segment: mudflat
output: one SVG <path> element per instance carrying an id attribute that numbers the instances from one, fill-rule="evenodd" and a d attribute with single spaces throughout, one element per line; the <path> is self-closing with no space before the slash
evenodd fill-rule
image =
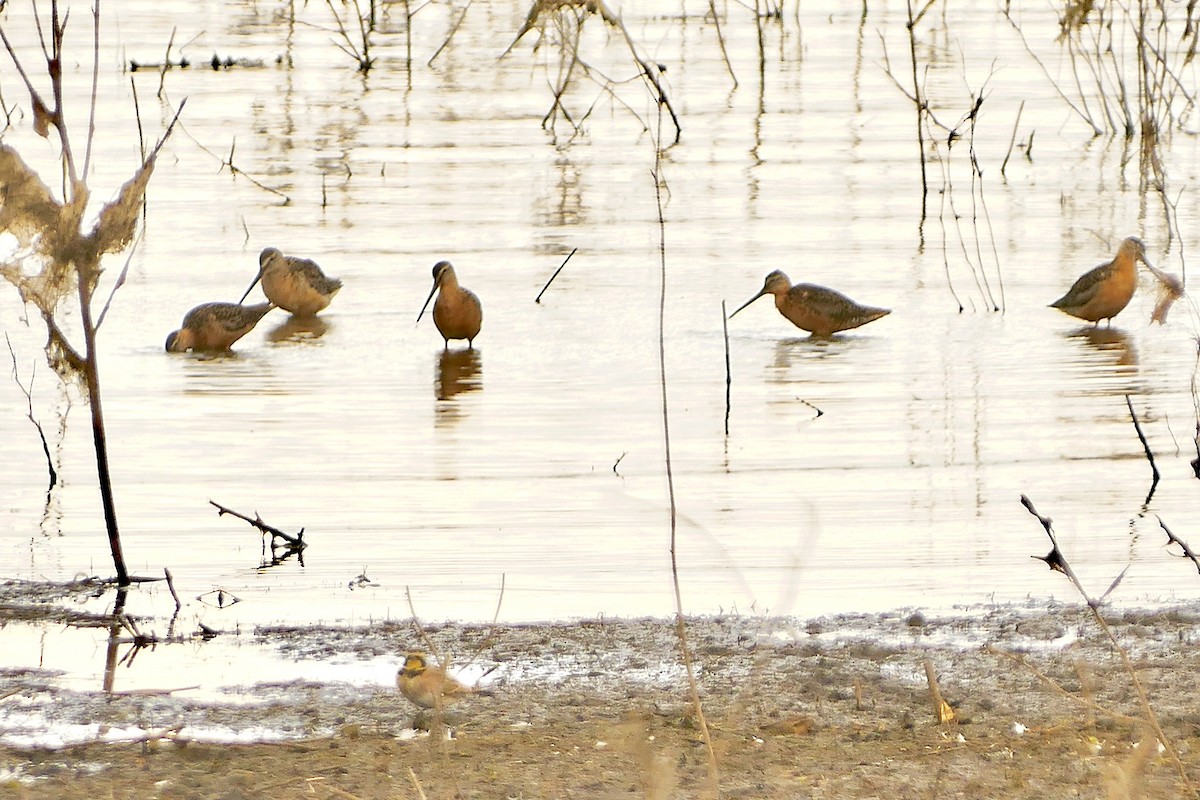
<path id="1" fill-rule="evenodd" d="M 55 749 L 0 748 L 0 796 L 19 798 L 539 798 L 543 797 L 980 798 L 1176 798 L 1193 796 L 1200 781 L 1200 704 L 1195 697 L 1200 608 L 1102 612 L 1120 650 L 1086 607 L 1058 606 L 1047 609 L 989 609 L 952 618 L 926 619 L 916 611 L 799 621 L 747 616 L 688 619 L 685 628 L 705 724 L 696 713 L 673 620 L 604 620 L 534 625 L 414 625 L 399 623 L 351 629 L 320 627 L 259 629 L 248 646 L 274 648 L 292 660 L 350 654 L 369 659 L 413 649 L 434 650 L 456 667 L 485 668 L 486 696 L 470 696 L 444 713 L 422 715 L 390 686 L 367 688 L 289 682 L 261 683 L 265 705 L 199 704 L 174 696 L 68 696 L 61 698 L 99 724 L 142 729 L 138 741 L 82 743 Z M 35 671 L 0 673 L 0 715 L 48 686 Z M 267 730 L 284 741 L 239 744 L 205 741 L 195 733 L 217 723 L 226 730 Z M 930 675 L 951 713 L 935 714 Z"/>

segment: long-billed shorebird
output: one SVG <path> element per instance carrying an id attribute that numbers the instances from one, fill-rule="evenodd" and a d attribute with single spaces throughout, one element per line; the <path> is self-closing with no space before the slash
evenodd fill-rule
<path id="1" fill-rule="evenodd" d="M 277 248 L 268 247 L 260 252 L 258 273 L 239 302 L 244 301 L 256 284 L 261 280 L 263 292 L 272 303 L 298 316 L 311 316 L 326 308 L 343 285 L 340 279 L 328 277 L 314 261 L 285 255 Z"/>
<path id="2" fill-rule="evenodd" d="M 1112 318 L 1122 311 L 1129 303 L 1137 286 L 1137 275 L 1136 264 L 1139 259 L 1153 270 L 1147 259 L 1144 243 L 1138 238 L 1131 236 L 1122 242 L 1114 258 L 1090 270 L 1079 277 L 1064 295 L 1049 305 L 1070 315 L 1097 324 L 1106 318 L 1110 327 Z"/>
<path id="3" fill-rule="evenodd" d="M 731 318 L 765 294 L 773 294 L 776 306 L 781 314 L 799 328 L 820 337 L 829 336 L 837 332 L 859 327 L 891 313 L 890 309 L 879 308 L 860 305 L 842 293 L 819 285 L 804 283 L 792 285 L 787 275 L 781 271 L 776 270 L 767 275 L 762 290 L 731 314 Z"/>
<path id="4" fill-rule="evenodd" d="M 480 332 L 483 315 L 481 302 L 473 292 L 459 285 L 453 266 L 447 261 L 440 261 L 432 269 L 434 284 L 417 318 L 418 323 L 436 292 L 438 296 L 432 311 L 435 325 L 444 339 L 446 349 L 451 339 L 467 339 L 469 348 L 473 347 L 473 340 Z"/>
<path id="5" fill-rule="evenodd" d="M 247 306 L 224 302 L 209 302 L 191 309 L 184 317 L 181 328 L 169 334 L 164 345 L 167 352 L 184 352 L 190 349 L 197 351 L 218 351 L 227 350 L 238 340 L 251 331 L 263 316 L 276 306 L 270 302 Z"/>
<path id="6" fill-rule="evenodd" d="M 408 654 L 396 677 L 396 684 L 402 695 L 419 707 L 425 709 L 441 709 L 465 696 L 477 693 L 477 689 L 463 684 L 447 674 L 441 667 L 430 665 L 425 653 L 415 652 Z"/>

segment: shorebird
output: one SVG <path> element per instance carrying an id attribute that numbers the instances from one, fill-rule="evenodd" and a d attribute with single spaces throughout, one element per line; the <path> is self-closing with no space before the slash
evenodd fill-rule
<path id="1" fill-rule="evenodd" d="M 270 302 L 249 306 L 223 302 L 213 302 L 200 305 L 190 310 L 183 319 L 181 328 L 169 334 L 164 347 L 169 352 L 184 352 L 190 349 L 197 351 L 216 351 L 227 350 L 238 340 L 254 328 L 261 318 L 275 306 Z"/>
<path id="2" fill-rule="evenodd" d="M 799 328 L 820 337 L 829 336 L 837 332 L 859 327 L 891 313 L 890 309 L 879 308 L 860 305 L 841 293 L 819 285 L 804 283 L 792 285 L 787 275 L 781 271 L 776 270 L 767 275 L 762 290 L 731 314 L 731 318 L 765 294 L 774 294 L 776 307 L 781 314 Z"/>
<path id="3" fill-rule="evenodd" d="M 268 247 L 260 252 L 258 273 L 239 302 L 244 301 L 256 284 L 261 280 L 263 292 L 272 303 L 298 316 L 311 316 L 326 308 L 343 285 L 340 279 L 327 277 L 314 261 L 285 255 L 277 248 Z"/>
<path id="4" fill-rule="evenodd" d="M 432 269 L 434 282 L 430 293 L 417 318 L 419 322 L 435 293 L 439 294 L 433 308 L 433 317 L 435 325 L 444 339 L 446 349 L 451 339 L 467 339 L 469 348 L 473 347 L 473 340 L 480 332 L 483 315 L 481 302 L 473 292 L 459 285 L 453 266 L 447 261 L 440 261 Z"/>
<path id="5" fill-rule="evenodd" d="M 1080 276 L 1064 295 L 1049 305 L 1070 315 L 1097 324 L 1103 319 L 1107 319 L 1110 327 L 1112 318 L 1122 311 L 1129 303 L 1137 286 L 1136 262 L 1140 260 L 1153 270 L 1147 259 L 1144 244 L 1139 238 L 1131 236 L 1122 242 L 1115 257 L 1110 261 L 1099 265 Z"/>
<path id="6" fill-rule="evenodd" d="M 477 693 L 477 689 L 463 684 L 446 674 L 442 668 L 428 664 L 427 656 L 419 651 L 407 655 L 403 665 L 397 674 L 396 683 L 401 694 L 416 705 L 423 709 L 441 709 L 465 696 Z"/>

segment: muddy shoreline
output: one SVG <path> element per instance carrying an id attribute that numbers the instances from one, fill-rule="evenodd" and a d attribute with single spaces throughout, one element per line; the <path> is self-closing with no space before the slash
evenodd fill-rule
<path id="1" fill-rule="evenodd" d="M 319 797 L 415 797 L 417 783 L 428 796 L 696 796 L 710 787 L 708 750 L 690 702 L 674 622 L 650 619 L 606 619 L 534 625 L 387 624 L 356 628 L 315 626 L 258 628 L 241 646 L 274 650 L 281 663 L 334 658 L 391 659 L 410 649 L 437 650 L 466 676 L 481 676 L 492 696 L 470 698 L 448 714 L 449 738 L 413 731 L 415 712 L 389 685 L 362 686 L 291 680 L 257 682 L 235 702 L 193 702 L 186 693 L 107 696 L 57 689 L 53 676 L 31 669 L 0 673 L 0 710 L 9 720 L 36 708 L 47 725 L 95 725 L 93 738 L 64 747 L 21 746 L 13 735 L 0 750 L 0 788 L 15 789 L 15 797 L 291 797 L 302 789 Z M 1181 797 L 1200 776 L 1200 709 L 1193 692 L 1200 628 L 1200 606 L 1104 613 L 1134 669 L 1171 747 L 1155 746 L 1128 669 L 1085 607 L 1057 606 L 1047 609 L 984 608 L 952 618 L 927 619 L 916 611 L 794 620 L 731 616 L 690 619 L 686 627 L 723 794 L 769 797 L 1047 797 Z M 925 666 L 928 661 L 956 719 L 938 724 L 933 715 Z M 3 622 L 33 619 L 35 603 L 16 614 L 6 597 Z"/>

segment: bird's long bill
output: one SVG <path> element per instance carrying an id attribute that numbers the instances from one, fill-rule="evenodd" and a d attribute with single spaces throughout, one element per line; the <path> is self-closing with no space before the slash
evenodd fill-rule
<path id="1" fill-rule="evenodd" d="M 261 270 L 256 276 L 245 292 L 242 297 L 238 302 L 239 305 L 242 304 L 253 289 L 258 283 L 261 278 Z"/>
<path id="2" fill-rule="evenodd" d="M 435 281 L 430 293 L 425 302 L 417 318 L 417 322 L 419 322 L 438 288 L 438 283 Z"/>
<path id="3" fill-rule="evenodd" d="M 754 296 L 749 300 L 729 315 L 730 319 L 744 309 L 761 297 L 766 293 L 765 289 Z"/>

